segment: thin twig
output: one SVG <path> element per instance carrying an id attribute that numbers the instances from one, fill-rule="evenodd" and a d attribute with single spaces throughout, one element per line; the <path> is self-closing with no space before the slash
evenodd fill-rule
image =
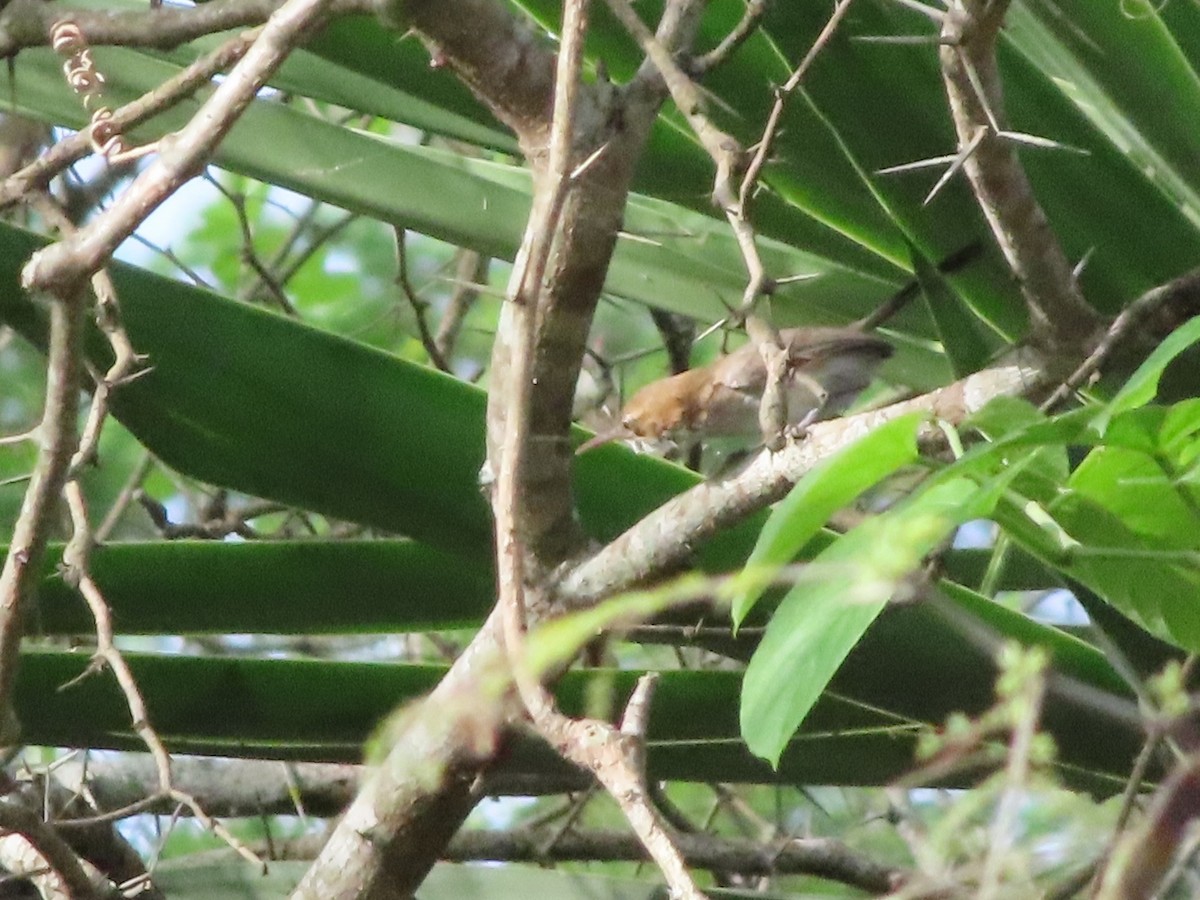
<path id="1" fill-rule="evenodd" d="M 287 285 L 303 265 L 323 246 L 358 218 L 357 214 L 345 212 L 329 224 L 313 231 L 310 240 L 306 246 L 284 265 L 282 260 L 283 250 L 270 265 L 271 270 L 278 272 L 277 279 L 281 285 Z"/>
<path id="2" fill-rule="evenodd" d="M 1178 303 L 1183 295 L 1196 293 L 1200 285 L 1200 269 L 1195 269 L 1164 285 L 1158 286 L 1144 293 L 1125 308 L 1111 324 L 1088 356 L 1042 405 L 1042 411 L 1050 411 L 1056 408 L 1095 375 L 1125 340 L 1137 335 L 1143 330 L 1141 326 L 1167 303 Z"/>
<path id="3" fill-rule="evenodd" d="M 232 191 L 223 185 L 220 180 L 206 173 L 204 179 L 228 200 L 233 207 L 240 228 L 242 239 L 240 256 L 242 260 L 253 272 L 257 279 L 253 290 L 240 294 L 244 298 L 254 300 L 258 285 L 266 287 L 267 291 L 284 313 L 291 317 L 298 317 L 297 311 L 273 273 L 259 257 L 254 245 L 253 231 L 246 210 L 246 198 L 244 193 Z"/>
<path id="4" fill-rule="evenodd" d="M 72 455 L 77 447 L 76 428 L 82 360 L 82 343 L 87 305 L 82 290 L 50 295 L 50 313 L 46 397 L 41 421 L 36 430 L 40 441 L 39 454 L 16 521 L 0 578 L 0 717 L 0 745 L 10 746 L 15 742 L 17 727 L 11 703 L 23 627 L 22 615 L 27 598 L 41 575 L 41 564 L 49 534 L 52 513 L 68 477 Z"/>
<path id="5" fill-rule="evenodd" d="M 697 77 L 721 65 L 752 35 L 767 10 L 770 0 L 747 0 L 746 9 L 741 20 L 712 50 L 692 60 L 687 69 Z"/>
<path id="6" fill-rule="evenodd" d="M 432 364 L 438 369 L 444 372 L 451 372 L 450 368 L 437 343 L 428 323 L 426 314 L 429 304 L 418 296 L 411 282 L 408 265 L 408 258 L 406 246 L 406 229 L 396 225 L 393 230 L 397 260 L 397 273 L 395 281 L 402 291 L 413 311 L 421 343 Z"/>
<path id="7" fill-rule="evenodd" d="M 141 491 L 135 491 L 134 498 L 143 508 L 161 535 L 168 540 L 191 539 L 221 540 L 233 534 L 249 539 L 256 539 L 260 535 L 247 523 L 257 517 L 285 511 L 287 507 L 277 503 L 261 501 L 239 508 L 225 510 L 223 514 L 194 523 L 175 523 L 171 522 L 163 505 Z"/>
<path id="8" fill-rule="evenodd" d="M 753 156 L 746 168 L 738 197 L 739 206 L 745 211 L 752 192 L 771 153 L 787 101 L 796 89 L 822 49 L 828 44 L 841 21 L 849 10 L 852 0 L 837 0 L 834 11 L 804 58 L 791 74 L 783 86 L 776 91 L 773 105 Z"/>
<path id="9" fill-rule="evenodd" d="M 139 491 L 142 483 L 148 475 L 155 461 L 149 451 L 144 451 L 141 458 L 131 471 L 129 476 L 95 532 L 96 543 L 103 543 L 108 539 Z"/>
<path id="10" fill-rule="evenodd" d="M 138 9 L 120 11 L 105 9 L 71 11 L 71 16 L 86 33 L 92 46 L 115 45 L 169 50 L 196 39 L 215 33 L 260 25 L 283 7 L 281 0 L 215 0 L 194 7 L 164 6 L 152 10 Z M 62 8 L 56 4 L 10 4 L 5 9 L 5 27 L 0 30 L 0 58 L 7 58 L 26 48 L 48 46 L 51 28 L 62 16 Z M 373 0 L 330 0 L 330 12 L 339 15 L 357 13 L 374 14 L 378 13 L 378 3 Z"/>

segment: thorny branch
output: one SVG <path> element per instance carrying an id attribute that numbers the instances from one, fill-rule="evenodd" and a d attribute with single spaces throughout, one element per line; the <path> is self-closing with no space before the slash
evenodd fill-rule
<path id="1" fill-rule="evenodd" d="M 758 298 L 772 294 L 776 284 L 766 271 L 758 249 L 756 233 L 749 216 L 749 200 L 771 148 L 787 95 L 793 92 L 814 59 L 829 40 L 852 0 L 840 0 L 830 19 L 807 55 L 779 93 L 757 150 L 751 159 L 735 137 L 722 130 L 703 112 L 703 98 L 699 87 L 639 18 L 629 0 L 608 0 L 609 7 L 637 42 L 662 79 L 678 107 L 716 167 L 712 199 L 725 215 L 739 246 L 749 276 L 736 317 L 745 319 L 748 335 L 760 351 L 768 374 L 760 408 L 760 425 L 765 445 L 774 452 L 783 449 L 789 415 L 785 385 L 789 369 L 789 357 L 770 319 L 754 314 Z M 747 37 L 764 10 L 752 3 L 737 30 L 700 64 L 701 71 L 723 59 Z"/>
<path id="2" fill-rule="evenodd" d="M 134 726 L 155 759 L 159 781 L 159 795 L 185 806 L 247 858 L 255 858 L 218 823 L 208 818 L 193 798 L 171 787 L 169 755 L 150 723 L 147 710 L 129 668 L 114 645 L 108 606 L 89 573 L 88 562 L 93 537 L 83 492 L 76 478 L 81 468 L 92 461 L 107 412 L 109 391 L 135 374 L 141 362 L 121 327 L 115 292 L 103 267 L 114 249 L 152 209 L 195 170 L 284 57 L 322 13 L 327 0 L 291 0 L 271 20 L 240 63 L 205 106 L 211 117 L 199 116 L 173 140 L 171 149 L 107 212 L 84 230 L 76 230 L 49 200 L 38 201 L 45 218 L 60 227 L 61 241 L 38 254 L 26 267 L 26 287 L 49 294 L 50 318 L 47 397 L 41 424 L 34 430 L 42 445 L 0 579 L 0 701 L 5 713 L 3 741 L 11 745 L 17 736 L 11 708 L 11 692 L 19 654 L 23 605 L 40 573 L 52 508 L 65 492 L 74 533 L 64 555 L 68 579 L 79 587 L 96 621 L 97 660 L 112 670 L 128 703 Z M 81 436 L 76 440 L 75 426 L 82 369 L 82 335 L 87 307 L 84 280 L 90 278 L 98 324 L 109 340 L 115 360 L 103 376 L 97 376 L 92 405 Z M 67 72 L 78 92 L 95 96 L 103 83 L 91 63 L 87 37 L 76 23 L 55 19 L 53 29 L 64 52 L 71 56 Z M 92 145 L 103 144 L 104 152 L 126 152 L 119 131 L 112 128 L 112 114 L 103 115 L 104 137 L 93 126 L 87 138 Z M 212 72 L 194 68 L 155 98 L 160 106 L 209 77 Z M 211 67 L 243 52 L 237 41 L 204 61 Z M 145 104 L 129 118 L 148 112 Z M 44 177 L 50 168 L 43 167 L 35 177 Z"/>
<path id="3" fill-rule="evenodd" d="M 1147 291 L 1124 309 L 1111 324 L 1091 352 L 1042 405 L 1043 410 L 1052 410 L 1099 373 L 1104 365 L 1122 354 L 1130 344 L 1156 343 L 1189 318 L 1200 313 L 1200 269 L 1193 269 L 1176 279 Z M 1135 355 L 1141 347 L 1132 347 Z"/>
<path id="4" fill-rule="evenodd" d="M 106 667 L 112 672 L 128 705 L 133 727 L 154 760 L 159 790 L 136 805 L 151 804 L 162 799 L 168 799 L 186 808 L 209 829 L 250 862 L 261 865 L 261 861 L 219 821 L 209 816 L 192 796 L 174 787 L 171 776 L 171 761 L 168 751 L 150 721 L 149 713 L 134 676 L 123 656 L 114 644 L 114 636 L 109 605 L 90 574 L 89 561 L 93 540 L 86 502 L 78 481 L 73 480 L 66 486 L 66 497 L 73 528 L 73 534 L 64 551 L 65 578 L 83 597 L 94 619 L 97 644 L 93 658 L 93 667 Z M 87 820 L 94 821 L 109 817 L 105 816 Z M 120 818 L 119 812 L 110 818 Z M 92 673 L 90 668 L 82 677 Z"/>
<path id="5" fill-rule="evenodd" d="M 1092 349 L 1102 334 L 1100 318 L 1080 294 L 1069 262 L 1036 197 L 1011 143 L 1002 134 L 1006 129 L 1001 81 L 996 59 L 996 43 L 1010 0 L 955 0 L 944 15 L 939 53 L 949 104 L 961 148 L 974 147 L 962 165 L 981 208 L 1002 251 L 1022 290 L 1031 319 L 1030 339 L 1048 354 L 1052 366 L 1074 365 Z"/>
<path id="6" fill-rule="evenodd" d="M 31 435 L 39 442 L 39 454 L 13 532 L 9 548 L 0 577 L 0 716 L 0 746 L 13 746 L 17 737 L 17 726 L 11 705 L 22 634 L 24 606 L 41 574 L 41 565 L 52 522 L 52 514 L 66 483 L 76 443 L 76 425 L 82 369 L 81 348 L 87 304 L 82 289 L 50 297 L 50 313 L 46 396 L 42 419 Z"/>
<path id="7" fill-rule="evenodd" d="M 187 808 L 233 848 L 251 861 L 259 862 L 227 829 L 207 815 L 192 797 L 172 787 L 169 754 L 150 722 L 148 711 L 132 672 L 114 643 L 110 608 L 90 573 L 90 553 L 95 540 L 89 519 L 86 502 L 78 477 L 84 467 L 94 462 L 101 431 L 108 414 L 108 399 L 112 389 L 136 376 L 142 358 L 135 351 L 121 323 L 116 293 L 106 269 L 101 269 L 91 276 L 97 322 L 108 340 L 115 359 L 108 370 L 97 379 L 85 426 L 72 455 L 67 480 L 63 489 L 72 526 L 72 536 L 63 553 L 64 577 L 83 597 L 93 617 L 97 642 L 93 664 L 108 667 L 113 673 L 128 705 L 133 726 L 155 761 L 159 782 L 157 797 L 169 798 Z M 73 233 L 73 225 L 47 196 L 36 202 L 44 216 L 66 235 Z"/>
<path id="8" fill-rule="evenodd" d="M 528 501 L 522 490 L 524 451 L 528 447 L 534 347 L 544 278 L 558 234 L 569 182 L 579 174 L 575 169 L 576 103 L 590 0 L 568 0 L 565 9 L 554 95 L 554 106 L 545 185 L 535 206 L 510 283 L 510 309 L 514 323 L 507 399 L 508 408 L 500 450 L 494 505 L 496 523 L 499 600 L 506 653 L 517 689 L 536 730 L 566 758 L 591 771 L 610 793 L 665 876 L 674 896 L 696 900 L 702 897 L 664 823 L 646 795 L 641 750 L 649 699 L 654 682 L 650 675 L 643 679 L 628 706 L 626 727 L 618 729 L 597 720 L 571 720 L 558 711 L 551 695 L 525 661 L 526 591 L 530 588 L 525 567 L 527 552 L 522 539 L 523 508 Z M 578 164 L 582 171 L 595 154 Z"/>
<path id="9" fill-rule="evenodd" d="M 734 28 L 710 51 L 693 59 L 688 66 L 688 71 L 694 76 L 698 77 L 719 66 L 727 59 L 753 34 L 767 10 L 769 0 L 747 0 L 747 8 L 742 18 Z"/>

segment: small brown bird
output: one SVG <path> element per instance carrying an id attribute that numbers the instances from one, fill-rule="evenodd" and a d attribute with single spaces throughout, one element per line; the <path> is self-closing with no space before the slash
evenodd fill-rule
<path id="1" fill-rule="evenodd" d="M 619 424 L 579 446 L 577 454 L 613 440 L 642 440 L 686 445 L 714 437 L 754 438 L 761 435 L 759 410 L 768 377 L 759 348 L 749 343 L 710 364 L 655 381 L 639 390 L 625 405 Z M 894 352 L 890 343 L 854 328 L 816 327 L 788 329 L 779 332 L 791 366 L 786 377 L 787 423 L 801 425 L 840 414 L 871 381 L 878 366 Z"/>

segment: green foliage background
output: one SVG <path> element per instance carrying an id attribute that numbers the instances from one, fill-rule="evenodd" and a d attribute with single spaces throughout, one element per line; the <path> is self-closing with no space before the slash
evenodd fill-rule
<path id="1" fill-rule="evenodd" d="M 362 16 L 340 21 L 293 58 L 216 154 L 214 177 L 245 197 L 260 251 L 277 250 L 309 197 L 317 221 L 333 225 L 344 210 L 358 216 L 301 266 L 287 286 L 299 320 L 253 303 L 230 204 L 206 205 L 172 249 L 212 285 L 196 289 L 160 258 L 115 269 L 127 329 L 154 369 L 120 391 L 88 492 L 95 510 L 107 509 L 147 449 L 161 464 L 143 487 L 158 499 L 198 498 L 201 482 L 313 512 L 316 533 L 301 541 L 197 544 L 156 540 L 147 520 L 129 513 L 95 569 L 122 634 L 362 635 L 472 628 L 490 608 L 491 519 L 476 482 L 483 455 L 483 388 L 429 369 L 397 287 L 390 225 L 409 230 L 415 275 L 436 307 L 451 289 L 440 277 L 456 245 L 496 258 L 491 284 L 500 286 L 525 222 L 531 188 L 508 135 L 445 73 L 431 69 L 420 45 Z M 911 768 L 918 727 L 990 705 L 995 663 L 953 623 L 961 612 L 1002 638 L 1049 649 L 1054 669 L 1106 694 L 1128 700 L 1132 690 L 1097 647 L 1011 608 L 1011 592 L 1070 586 L 1113 606 L 1165 643 L 1124 646 L 1140 672 L 1200 647 L 1199 376 L 1186 355 L 1167 372 L 1172 394 L 1155 403 L 1159 375 L 1197 334 L 1189 327 L 1119 395 L 1102 384 L 1082 410 L 1047 418 L 1016 402 L 992 407 L 976 425 L 986 441 L 923 480 L 906 502 L 840 540 L 784 518 L 770 530 L 804 534 L 773 562 L 811 558 L 811 574 L 782 598 L 750 674 L 739 720 L 740 674 L 720 671 L 668 672 L 655 703 L 648 750 L 652 775 L 665 779 L 884 785 Z M 816 276 L 786 284 L 771 303 L 777 323 L 846 323 L 868 312 L 918 271 L 927 293 L 888 327 L 899 349 L 883 378 L 901 389 L 933 389 L 1019 338 L 1023 306 L 996 253 L 941 281 L 932 266 L 973 240 L 991 242 L 964 182 L 923 203 L 938 171 L 880 176 L 878 169 L 952 152 L 952 135 L 931 46 L 870 44 L 864 37 L 929 32 L 922 16 L 884 0 L 860 0 L 791 103 L 753 212 L 771 274 Z M 1012 128 L 1072 149 L 1021 149 L 1039 198 L 1070 255 L 1089 258 L 1080 280 L 1088 300 L 1110 314 L 1200 259 L 1199 12 L 1195 4 L 1030 0 L 1013 8 L 1001 49 Z M 133 659 L 159 730 L 173 747 L 203 752 L 355 760 L 366 734 L 394 705 L 426 691 L 442 670 L 426 665 L 148 654 Z M 740 295 L 745 276 L 733 236 L 709 208 L 710 164 L 677 115 L 668 110 L 651 139 L 610 274 L 596 342 L 613 354 L 653 345 L 645 305 L 711 322 Z M 18 711 L 31 743 L 87 747 L 137 746 L 114 686 L 102 678 L 57 692 L 87 661 L 55 641 L 90 628 L 49 561 L 34 626 L 46 642 L 22 663 Z M 714 117 L 749 145 L 756 139 L 773 93 L 827 19 L 827 3 L 774 3 L 761 31 L 708 81 Z M 579 459 L 574 486 L 586 528 L 604 541 L 696 481 L 680 468 L 611 447 Z M 42 310 L 16 287 L 20 266 L 41 239 L 13 224 L 0 226 L 0 318 L 24 339 L 0 346 L 0 428 L 13 432 L 35 421 L 41 393 Z M 1051 696 L 1044 725 L 1059 740 L 1060 778 L 1104 793 L 1117 789 L 1141 740 L 1136 728 Z M 0 107 L 75 129 L 87 119 L 48 49 L 21 53 L 13 91 L 0 91 Z M 885 608 L 887 597 L 958 524 L 979 517 L 996 523 L 995 548 L 947 554 L 944 609 Z M 190 61 L 216 37 L 168 53 L 96 48 L 111 103 L 133 99 Z M 750 556 L 763 516 L 701 548 L 696 563 L 706 572 L 734 572 Z M 638 59 L 627 37 L 598 9 L 588 54 L 621 81 Z M 0 451 L 0 529 L 9 529 L 33 455 L 26 446 Z M 499 306 L 493 295 L 473 310 L 459 349 L 464 376 L 478 373 Z M 800 490 L 849 498 L 869 488 L 835 466 L 814 473 Z M 740 16 L 741 3 L 716 0 L 704 23 L 711 44 Z M 136 135 L 146 140 L 177 127 L 197 108 L 194 100 L 156 118 Z M 878 439 L 909 464 L 913 425 Z M 513 3 L 553 30 L 557 3 Z M 628 386 L 662 372 L 654 357 L 623 370 Z M 786 712 L 772 699 L 798 682 L 805 690 Z M 564 681 L 563 700 L 582 697 L 587 674 Z M 332 540 L 336 522 L 363 526 L 356 540 Z M 872 602 L 846 607 L 845 596 L 866 584 Z M 545 764 L 533 749 L 513 766 Z"/>

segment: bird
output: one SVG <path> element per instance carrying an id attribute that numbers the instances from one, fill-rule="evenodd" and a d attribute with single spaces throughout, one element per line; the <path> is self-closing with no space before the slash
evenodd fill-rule
<path id="1" fill-rule="evenodd" d="M 577 454 L 609 442 L 624 440 L 660 446 L 665 444 L 683 447 L 714 438 L 761 439 L 760 408 L 767 381 L 767 370 L 758 347 L 751 342 L 709 364 L 654 381 L 637 391 L 624 407 L 618 423 L 579 446 Z M 785 380 L 788 425 L 802 427 L 815 421 L 840 415 L 872 380 L 879 365 L 891 356 L 894 348 L 887 341 L 856 328 L 811 327 L 780 330 L 779 335 L 789 363 Z"/>

